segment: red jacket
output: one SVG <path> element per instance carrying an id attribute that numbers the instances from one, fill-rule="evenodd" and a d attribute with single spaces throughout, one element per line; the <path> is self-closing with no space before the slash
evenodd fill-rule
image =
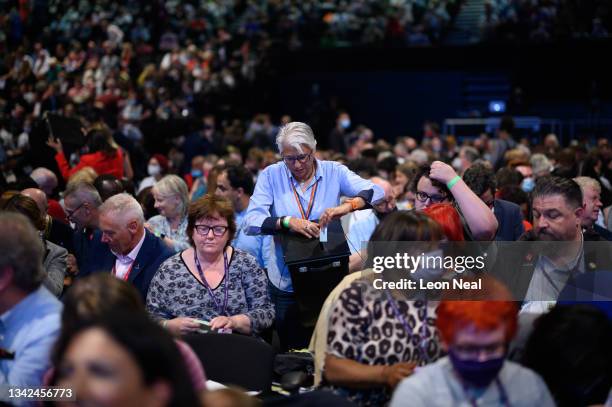
<path id="1" fill-rule="evenodd" d="M 113 156 L 107 156 L 102 152 L 98 152 L 91 154 L 82 155 L 79 162 L 76 166 L 71 168 L 62 151 L 55 155 L 55 159 L 60 169 L 62 175 L 65 180 L 67 180 L 75 173 L 85 167 L 90 167 L 94 169 L 98 175 L 110 174 L 120 179 L 124 177 L 124 168 L 123 155 L 120 148 Z"/>

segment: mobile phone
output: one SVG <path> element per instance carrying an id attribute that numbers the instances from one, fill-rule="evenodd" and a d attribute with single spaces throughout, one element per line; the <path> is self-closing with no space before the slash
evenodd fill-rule
<path id="1" fill-rule="evenodd" d="M 197 331 L 199 333 L 208 333 L 212 331 L 211 326 L 210 328 L 210 323 L 207 321 L 195 319 L 196 322 L 199 323 L 200 327 Z"/>

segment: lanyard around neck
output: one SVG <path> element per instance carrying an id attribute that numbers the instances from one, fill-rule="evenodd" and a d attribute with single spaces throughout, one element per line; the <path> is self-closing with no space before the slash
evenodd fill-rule
<path id="1" fill-rule="evenodd" d="M 127 272 L 121 279 L 127 282 L 132 271 L 132 269 L 136 261 L 135 259 L 130 265 L 127 271 Z M 117 273 L 116 264 L 117 260 L 115 260 L 115 265 L 113 266 L 112 273 L 113 276 L 118 277 Z"/>
<path id="2" fill-rule="evenodd" d="M 424 309 L 425 313 L 424 320 L 424 325 L 420 327 L 419 332 L 419 348 L 421 356 L 421 360 L 427 363 L 430 361 L 427 352 L 427 347 L 425 346 L 426 338 L 425 338 L 427 330 L 427 303 L 425 300 L 424 305 Z M 398 305 L 389 290 L 385 290 L 387 298 L 391 305 L 395 316 L 402 324 L 408 339 L 412 336 L 412 330 L 404 317 L 401 313 Z M 425 331 L 425 334 L 422 332 Z"/>
<path id="3" fill-rule="evenodd" d="M 312 188 L 308 204 L 307 210 L 305 211 L 293 182 L 290 182 L 294 195 L 296 201 L 301 214 L 302 219 L 309 220 L 314 204 L 315 199 L 318 186 L 318 179 Z"/>
<path id="4" fill-rule="evenodd" d="M 499 394 L 499 405 L 506 407 L 511 407 L 506 391 L 504 387 L 498 377 L 496 377 L 495 382 L 498 388 Z M 464 383 L 463 385 L 464 393 L 469 400 L 472 407 L 478 407 L 476 399 L 469 394 L 467 387 Z"/>
<path id="5" fill-rule="evenodd" d="M 219 315 L 224 315 L 226 311 L 227 307 L 228 300 L 229 274 L 229 267 L 226 252 L 224 248 L 224 273 L 225 285 L 223 307 L 221 308 L 212 290 L 207 281 L 201 268 L 200 262 L 197 256 L 197 252 L 194 248 L 194 259 L 198 273 L 209 294 L 212 298 L 215 304 L 215 307 Z"/>

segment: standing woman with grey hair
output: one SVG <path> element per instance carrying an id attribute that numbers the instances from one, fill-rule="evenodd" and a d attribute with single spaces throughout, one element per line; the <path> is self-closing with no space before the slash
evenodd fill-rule
<path id="1" fill-rule="evenodd" d="M 184 180 L 175 175 L 167 175 L 155 184 L 152 189 L 152 193 L 155 201 L 155 208 L 161 213 L 150 218 L 145 225 L 151 232 L 162 239 L 174 252 L 178 252 L 187 248 L 190 246 L 187 234 L 187 211 L 189 203 L 189 194 L 187 186 Z"/>
<path id="2" fill-rule="evenodd" d="M 300 325 L 289 271 L 284 262 L 279 234 L 290 232 L 298 233 L 309 238 L 318 238 L 321 227 L 325 227 L 331 220 L 338 218 L 352 211 L 363 209 L 384 198 L 384 192 L 381 188 L 355 174 L 345 166 L 337 162 L 316 160 L 315 155 L 317 143 L 312 130 L 307 124 L 299 122 L 291 122 L 281 128 L 276 140 L 282 161 L 265 168 L 259 176 L 245 218 L 245 230 L 248 235 L 275 235 L 272 245 L 276 259 L 268 264 L 269 289 L 276 312 L 276 326 L 282 349 L 301 348 L 307 345 L 309 333 Z M 342 196 L 350 198 L 339 204 Z"/>

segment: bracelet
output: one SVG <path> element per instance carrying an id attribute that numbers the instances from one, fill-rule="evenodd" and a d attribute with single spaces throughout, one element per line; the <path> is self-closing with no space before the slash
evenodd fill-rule
<path id="1" fill-rule="evenodd" d="M 359 209 L 359 207 L 357 205 L 357 200 L 356 198 L 352 198 L 349 202 L 351 206 L 353 212 Z"/>
<path id="2" fill-rule="evenodd" d="M 289 216 L 284 216 L 282 219 L 282 225 L 284 228 L 289 229 L 290 227 L 290 221 L 291 217 Z"/>
<path id="3" fill-rule="evenodd" d="M 462 178 L 459 175 L 457 175 L 447 183 L 447 187 L 449 190 Z"/>

